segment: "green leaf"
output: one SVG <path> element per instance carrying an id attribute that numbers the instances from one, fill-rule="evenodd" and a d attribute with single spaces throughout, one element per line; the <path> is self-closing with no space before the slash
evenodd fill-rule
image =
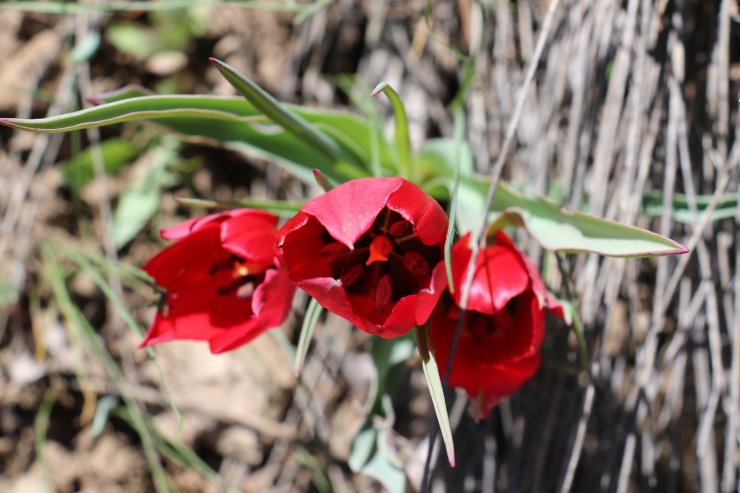
<path id="1" fill-rule="evenodd" d="M 437 364 L 434 357 L 433 352 L 428 336 L 428 328 L 416 326 L 416 333 L 417 345 L 422 361 L 422 365 L 435 412 L 440 428 L 442 439 L 444 443 L 448 460 L 451 466 L 455 466 L 454 444 L 448 416 L 444 393 Z"/>
<path id="2" fill-rule="evenodd" d="M 127 23 L 116 24 L 106 28 L 106 36 L 109 42 L 119 51 L 131 55 L 139 60 L 144 60 L 160 49 L 159 42 L 155 33 L 149 28 L 134 23 L 126 22 Z"/>
<path id="3" fill-rule="evenodd" d="M 69 186 L 77 196 L 83 187 L 92 181 L 95 175 L 93 163 L 93 148 L 88 148 L 72 157 L 67 161 L 59 164 L 64 182 Z M 99 150 L 102 154 L 106 174 L 116 174 L 138 154 L 140 147 L 126 140 L 120 139 L 109 139 L 99 144 Z"/>
<path id="4" fill-rule="evenodd" d="M 480 225 L 485 214 L 500 227 L 508 225 L 525 227 L 544 248 L 552 251 L 568 253 L 588 252 L 617 257 L 635 257 L 686 253 L 685 247 L 670 239 L 646 230 L 608 220 L 577 211 L 569 211 L 553 201 L 542 197 L 520 193 L 504 182 L 499 182 L 490 212 L 484 211 L 485 199 L 490 180 L 474 175 L 472 155 L 468 145 L 463 143 L 464 149 L 460 158 L 457 153 L 455 141 L 448 139 L 435 139 L 428 142 L 417 156 L 413 167 L 422 169 L 428 180 L 423 187 L 437 199 L 449 199 L 456 167 L 460 166 L 460 185 L 457 191 L 457 203 L 456 224 L 461 234 L 476 230 Z"/>
<path id="5" fill-rule="evenodd" d="M 323 307 L 313 298 L 311 298 L 303 322 L 296 351 L 296 356 L 294 364 L 294 373 L 297 377 L 301 374 L 313 333 L 319 318 L 323 311 Z"/>
<path id="6" fill-rule="evenodd" d="M 246 99 L 263 114 L 303 142 L 311 146 L 316 150 L 324 154 L 332 160 L 337 161 L 343 157 L 342 149 L 333 141 L 310 125 L 297 114 L 289 110 L 258 85 L 227 64 L 215 58 L 209 59 L 233 87 L 243 94 Z"/>
<path id="7" fill-rule="evenodd" d="M 457 154 L 455 161 L 456 165 L 453 180 L 450 191 L 449 218 L 448 228 L 444 248 L 444 260 L 449 292 L 454 294 L 454 284 L 451 261 L 451 250 L 454 240 L 456 219 L 457 215 L 458 193 L 460 178 L 460 173 L 461 163 L 465 147 L 463 142 L 464 124 L 464 115 L 462 109 L 456 109 L 454 117 L 454 131 Z"/>
<path id="8" fill-rule="evenodd" d="M 370 93 L 373 97 L 382 92 L 389 100 L 393 109 L 394 114 L 395 136 L 395 145 L 401 164 L 401 173 L 403 177 L 410 178 L 410 161 L 411 149 L 408 125 L 408 121 L 404 105 L 397 92 L 386 82 L 382 82 Z"/>
<path id="9" fill-rule="evenodd" d="M 91 58 L 97 51 L 100 45 L 100 36 L 98 32 L 94 31 L 88 31 L 81 40 L 71 51 L 69 55 L 70 61 L 74 64 L 85 62 Z"/>
<path id="10" fill-rule="evenodd" d="M 501 183 L 496 192 L 492 209 L 499 212 L 499 217 L 511 224 L 524 226 L 544 248 L 551 251 L 569 253 L 588 252 L 617 257 L 636 257 L 687 253 L 687 249 L 673 240 L 647 230 L 619 223 L 581 212 L 562 209 L 558 204 L 545 198 L 526 196 Z"/>
<path id="11" fill-rule="evenodd" d="M 690 209 L 688 196 L 684 194 L 674 194 L 671 207 L 671 219 L 682 223 L 691 224 L 695 223 L 704 211 L 709 205 L 712 200 L 712 195 L 700 195 L 696 196 L 696 214 Z M 710 215 L 710 220 L 714 221 L 719 220 L 733 218 L 740 213 L 740 194 L 725 194 L 720 200 L 714 210 Z M 663 193 L 659 192 L 649 192 L 643 196 L 641 213 L 650 217 L 659 217 L 663 215 Z"/>
<path id="12" fill-rule="evenodd" d="M 107 395 L 98 399 L 92 422 L 90 428 L 92 438 L 96 438 L 103 432 L 108 421 L 111 411 L 119 405 L 119 399 L 115 396 Z"/>
<path id="13" fill-rule="evenodd" d="M 336 184 L 331 183 L 330 179 L 327 177 L 317 169 L 314 169 L 313 172 L 316 182 L 326 193 L 336 186 Z"/>
<path id="14" fill-rule="evenodd" d="M 414 158 L 413 165 L 415 176 L 419 177 L 422 183 L 431 180 L 438 180 L 442 177 L 448 180 L 453 178 L 458 169 L 461 176 L 474 176 L 474 164 L 472 151 L 468 143 L 454 139 L 440 138 L 428 140 Z"/>
<path id="15" fill-rule="evenodd" d="M 139 176 L 137 180 L 124 190 L 115 209 L 113 226 L 114 242 L 119 250 L 135 237 L 159 209 L 162 190 L 177 183 L 179 176 L 168 171 L 168 167 L 177 156 L 178 143 L 170 139 L 165 141 L 162 145 L 149 153 L 150 166 L 148 172 Z"/>
<path id="16" fill-rule="evenodd" d="M 55 133 L 97 127 L 130 121 L 144 121 L 153 123 L 179 133 L 194 141 L 220 144 L 251 156 L 272 159 L 305 183 L 314 184 L 312 169 L 316 168 L 336 182 L 369 175 L 368 169 L 348 162 L 333 162 L 323 154 L 279 126 L 272 123 L 250 103 L 242 97 L 197 96 L 189 95 L 167 96 L 147 95 L 141 88 L 129 87 L 116 92 L 99 96 L 96 101 L 104 103 L 99 106 L 50 118 L 38 119 L 0 119 L 0 124 L 34 132 Z M 354 115 L 333 111 L 322 111 L 291 106 L 292 111 L 311 124 L 332 128 L 332 135 L 341 135 L 336 144 L 341 146 L 343 141 L 352 142 L 353 147 L 344 151 L 349 154 L 361 152 L 357 159 L 364 164 L 371 161 L 371 134 L 368 120 Z M 384 139 L 381 143 L 381 159 L 390 159 L 389 144 Z"/>
<path id="17" fill-rule="evenodd" d="M 524 227 L 547 250 L 565 253 L 590 253 L 618 257 L 640 257 L 686 253 L 687 249 L 675 241 L 647 230 L 619 223 L 581 212 L 564 209 L 557 203 L 542 197 L 522 194 L 503 182 L 498 183 L 491 209 L 488 214 L 490 232 L 505 226 Z M 461 233 L 477 230 L 481 222 L 489 180 L 462 176 L 458 193 L 457 225 Z M 446 190 L 442 187 L 436 187 L 431 193 L 438 198 Z"/>
<path id="18" fill-rule="evenodd" d="M 185 197 L 175 197 L 175 200 L 182 206 L 187 207 L 205 209 L 223 209 L 244 207 L 267 211 L 278 216 L 288 218 L 292 217 L 299 211 L 303 204 L 299 202 L 292 202 L 263 200 L 241 199 L 227 202 Z"/>
<path id="19" fill-rule="evenodd" d="M 407 480 L 404 472 L 397 459 L 396 461 L 393 453 L 386 444 L 392 439 L 385 430 L 379 430 L 373 427 L 368 427 L 359 432 L 353 441 L 348 464 L 351 470 L 356 473 L 362 473 L 374 478 L 382 484 L 385 489 L 391 493 L 407 493 Z"/>
<path id="20" fill-rule="evenodd" d="M 355 436 L 353 440 L 349 457 L 347 462 L 351 470 L 355 472 L 360 472 L 362 468 L 370 459 L 375 449 L 377 430 L 371 426 L 363 429 Z"/>

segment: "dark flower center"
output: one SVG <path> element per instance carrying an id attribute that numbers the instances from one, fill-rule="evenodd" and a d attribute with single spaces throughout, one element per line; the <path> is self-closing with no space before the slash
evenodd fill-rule
<path id="1" fill-rule="evenodd" d="M 511 329 L 515 328 L 518 307 L 521 297 L 518 296 L 511 299 L 503 309 L 498 311 L 491 315 L 471 310 L 466 311 L 465 315 L 465 322 L 463 326 L 463 335 L 472 339 L 474 345 L 489 344 L 491 340 L 503 340 Z M 458 305 L 451 301 L 448 313 L 449 320 L 458 320 L 461 311 Z"/>
<path id="2" fill-rule="evenodd" d="M 433 268 L 442 260 L 442 245 L 426 245 L 415 235 L 411 224 L 395 211 L 384 208 L 378 216 L 371 227 L 355 244 L 352 250 L 332 238 L 328 233 L 324 233 L 324 245 L 320 254 L 331 264 L 331 276 L 341 282 L 355 309 L 372 322 L 380 324 L 386 319 L 390 311 L 398 300 L 428 287 Z"/>
<path id="3" fill-rule="evenodd" d="M 237 298 L 245 300 L 251 298 L 257 285 L 264 279 L 264 274 L 268 267 L 263 265 L 251 262 L 234 255 L 228 257 L 217 261 L 212 264 L 208 272 L 209 276 L 217 278 L 217 283 L 221 284 L 216 289 L 216 293 L 221 296 L 226 296 L 235 295 Z"/>

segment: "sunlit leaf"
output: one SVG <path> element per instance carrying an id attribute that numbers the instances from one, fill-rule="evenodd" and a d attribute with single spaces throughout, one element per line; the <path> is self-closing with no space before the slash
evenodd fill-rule
<path id="1" fill-rule="evenodd" d="M 454 124 L 455 146 L 457 152 L 457 156 L 455 160 L 456 167 L 450 189 L 449 220 L 447 233 L 444 248 L 444 259 L 445 267 L 448 283 L 448 289 L 452 294 L 455 290 L 452 270 L 451 255 L 451 250 L 454 240 L 457 214 L 458 194 L 460 179 L 460 171 L 464 150 L 466 147 L 463 142 L 464 124 L 464 115 L 462 110 L 456 110 L 454 117 Z"/>
<path id="2" fill-rule="evenodd" d="M 612 221 L 581 212 L 562 209 L 558 204 L 542 197 L 526 196 L 501 183 L 497 189 L 492 210 L 499 213 L 510 224 L 524 226 L 543 247 L 551 251 L 568 253 L 589 252 L 616 257 L 636 257 L 687 253 L 686 248 L 670 239 L 650 231 Z"/>
<path id="3" fill-rule="evenodd" d="M 93 180 L 95 176 L 94 163 L 95 152 L 100 152 L 102 157 L 106 173 L 112 175 L 117 173 L 135 157 L 140 150 L 139 146 L 123 139 L 108 139 L 100 144 L 98 149 L 88 148 L 76 154 L 67 161 L 59 164 L 64 182 L 72 189 L 75 194 L 79 194 L 82 188 Z"/>
<path id="4" fill-rule="evenodd" d="M 150 28 L 134 23 L 127 22 L 112 25 L 106 28 L 106 37 L 111 44 L 119 51 L 131 55 L 139 60 L 145 59 L 151 55 L 160 48 L 159 41 L 155 33 Z"/>
<path id="5" fill-rule="evenodd" d="M 362 473 L 374 478 L 381 483 L 388 492 L 395 493 L 405 493 L 407 483 L 406 476 L 399 463 L 391 454 L 387 443 L 390 438 L 387 431 L 370 427 L 366 427 L 357 434 L 352 444 L 351 452 L 348 460 L 348 464 L 351 470 L 357 473 Z"/>
<path id="6" fill-rule="evenodd" d="M 50 118 L 30 120 L 22 119 L 0 119 L 0 124 L 35 132 L 56 133 L 134 121 L 150 122 L 174 131 L 193 141 L 224 145 L 245 154 L 274 160 L 298 178 L 309 184 L 315 183 L 312 171 L 315 167 L 333 180 L 340 182 L 370 174 L 369 170 L 343 161 L 334 163 L 323 154 L 272 122 L 243 97 L 196 96 L 190 95 L 167 96 L 149 95 L 141 88 L 130 87 L 119 91 L 97 97 L 98 106 Z M 310 123 L 332 129 L 330 136 L 343 135 L 335 141 L 340 148 L 344 142 L 352 142 L 352 147 L 344 149 L 349 156 L 360 152 L 356 159 L 363 163 L 370 163 L 372 157 L 371 134 L 368 121 L 358 116 L 340 112 L 291 107 L 291 110 Z M 389 144 L 384 139 L 380 144 L 380 158 L 390 160 Z"/>
<path id="7" fill-rule="evenodd" d="M 382 92 L 389 100 L 393 109 L 394 114 L 395 136 L 395 146 L 398 153 L 401 164 L 401 169 L 403 177 L 410 178 L 411 173 L 410 162 L 411 149 L 408 126 L 408 120 L 403 102 L 397 92 L 386 82 L 382 82 L 372 91 L 371 96 L 375 96 Z"/>
<path id="8" fill-rule="evenodd" d="M 417 344 L 422 361 L 422 366 L 440 429 L 441 436 L 445 447 L 448 460 L 451 466 L 455 467 L 455 456 L 453 438 L 448 416 L 446 403 L 439 371 L 436 363 L 427 332 L 427 328 L 416 326 L 416 333 Z"/>
<path id="9" fill-rule="evenodd" d="M 265 115 L 272 121 L 276 123 L 300 140 L 335 161 L 340 160 L 344 154 L 342 150 L 337 144 L 283 104 L 274 98 L 266 91 L 247 77 L 241 74 L 229 65 L 215 58 L 209 59 L 227 80 L 235 88 L 261 113 Z"/>
<path id="10" fill-rule="evenodd" d="M 179 176 L 168 171 L 168 167 L 176 157 L 177 143 L 170 140 L 148 153 L 149 163 L 147 172 L 141 175 L 124 189 L 119 200 L 114 213 L 113 229 L 114 242 L 117 248 L 121 248 L 134 238 L 159 209 L 162 190 L 179 182 Z"/>

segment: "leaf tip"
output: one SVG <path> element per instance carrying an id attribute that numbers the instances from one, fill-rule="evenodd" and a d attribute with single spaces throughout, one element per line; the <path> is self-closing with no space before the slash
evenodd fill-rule
<path id="1" fill-rule="evenodd" d="M 330 191 L 333 187 L 328 178 L 317 168 L 313 168 L 312 171 L 315 180 L 318 185 L 326 192 Z"/>
<path id="2" fill-rule="evenodd" d="M 675 242 L 677 247 L 675 250 L 669 252 L 669 254 L 673 254 L 680 255 L 685 254 L 690 252 L 689 248 L 679 243 Z"/>
<path id="3" fill-rule="evenodd" d="M 450 445 L 446 447 L 446 452 L 448 459 L 449 464 L 451 468 L 454 468 L 456 465 L 454 450 L 454 448 L 451 443 Z"/>
<path id="4" fill-rule="evenodd" d="M 381 82 L 374 88 L 370 95 L 371 97 L 375 97 L 376 96 L 380 93 L 388 86 L 387 82 Z"/>
<path id="5" fill-rule="evenodd" d="M 214 57 L 209 57 L 208 59 L 210 63 L 216 67 L 219 71 L 223 72 L 226 68 L 227 67 L 226 63 Z"/>

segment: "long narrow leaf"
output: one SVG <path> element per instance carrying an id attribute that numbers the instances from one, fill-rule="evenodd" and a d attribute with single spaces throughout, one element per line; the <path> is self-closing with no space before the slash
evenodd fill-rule
<path id="1" fill-rule="evenodd" d="M 404 177 L 410 177 L 410 162 L 411 150 L 407 116 L 403 102 L 397 92 L 386 82 L 382 82 L 372 91 L 371 96 L 375 96 L 382 92 L 389 100 L 393 109 L 394 114 L 395 136 L 395 144 L 402 166 L 401 170 Z"/>
<path id="2" fill-rule="evenodd" d="M 688 195 L 676 193 L 672 194 L 671 215 L 672 220 L 688 224 L 692 224 L 696 222 L 700 216 L 709 205 L 712 200 L 712 195 L 699 195 L 695 197 L 696 212 L 691 209 Z M 740 210 L 740 194 L 724 194 L 714 210 L 710 215 L 710 220 L 714 221 L 724 219 L 734 218 Z M 643 198 L 641 206 L 641 212 L 647 216 L 652 217 L 661 217 L 664 213 L 662 192 L 648 192 Z"/>
<path id="3" fill-rule="evenodd" d="M 464 130 L 464 115 L 462 109 L 456 109 L 454 117 L 454 134 L 456 145 L 457 154 L 456 165 L 454 176 L 450 191 L 449 220 L 448 228 L 444 248 L 444 260 L 446 273 L 448 281 L 448 288 L 451 293 L 455 291 L 451 260 L 451 250 L 454 238 L 456 220 L 458 197 L 458 193 L 460 178 L 460 163 L 462 159 L 464 146 L 462 141 Z"/>
<path id="4" fill-rule="evenodd" d="M 57 133 L 135 121 L 149 122 L 176 132 L 196 142 L 221 144 L 248 155 L 274 160 L 298 178 L 311 185 L 314 181 L 312 169 L 317 168 L 337 182 L 369 175 L 374 150 L 370 123 L 362 117 L 342 112 L 310 109 L 284 105 L 307 122 L 325 130 L 347 156 L 352 156 L 351 161 L 332 162 L 321 152 L 271 121 L 243 97 L 177 95 L 171 96 L 148 95 L 145 90 L 135 87 L 127 87 L 115 92 L 102 95 L 95 99 L 99 106 L 49 118 L 37 119 L 0 119 L 0 124 L 29 131 L 43 133 Z M 392 162 L 390 144 L 384 139 L 380 140 L 380 160 L 386 164 Z"/>
<path id="5" fill-rule="evenodd" d="M 244 207 L 267 211 L 278 216 L 289 218 L 293 216 L 299 211 L 303 204 L 299 202 L 273 201 L 265 200 L 241 199 L 226 202 L 195 198 L 183 197 L 175 197 L 175 200 L 181 205 L 185 207 L 212 209 L 226 209 L 231 208 Z"/>
<path id="6" fill-rule="evenodd" d="M 215 58 L 210 58 L 210 60 L 233 87 L 237 89 L 240 93 L 262 113 L 302 141 L 324 154 L 333 161 L 337 161 L 344 157 L 342 149 L 333 141 L 310 125 L 297 114 L 291 111 L 254 82 L 237 71 L 229 65 Z"/>
<path id="7" fill-rule="evenodd" d="M 305 360 L 315 327 L 322 312 L 323 308 L 315 299 L 311 298 L 302 326 L 296 351 L 296 356 L 294 364 L 294 373 L 297 377 L 301 374 Z"/>
<path id="8" fill-rule="evenodd" d="M 416 326 L 416 333 L 417 344 L 422 361 L 423 370 L 425 376 L 435 412 L 440 428 L 441 435 L 444 443 L 449 463 L 453 468 L 455 465 L 455 459 L 453 438 L 448 416 L 446 403 L 440 375 L 429 341 L 426 327 L 417 327 Z"/>

